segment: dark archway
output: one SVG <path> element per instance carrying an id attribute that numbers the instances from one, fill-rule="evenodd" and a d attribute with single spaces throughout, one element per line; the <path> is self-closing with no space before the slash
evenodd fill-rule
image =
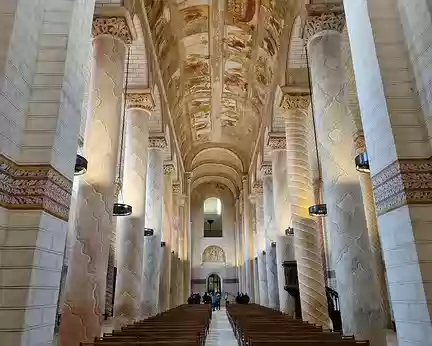
<path id="1" fill-rule="evenodd" d="M 207 283 L 207 292 L 221 292 L 221 279 L 219 275 L 215 274 L 211 274 L 208 276 Z"/>

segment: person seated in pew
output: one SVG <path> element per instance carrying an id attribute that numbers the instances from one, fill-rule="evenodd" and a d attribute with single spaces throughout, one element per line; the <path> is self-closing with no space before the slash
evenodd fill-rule
<path id="1" fill-rule="evenodd" d="M 240 292 L 238 292 L 236 297 L 235 300 L 237 304 L 240 304 L 241 300 L 241 297 Z"/>

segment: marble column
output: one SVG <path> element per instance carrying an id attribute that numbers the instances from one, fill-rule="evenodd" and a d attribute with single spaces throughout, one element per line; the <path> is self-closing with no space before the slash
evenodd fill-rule
<path id="1" fill-rule="evenodd" d="M 243 243 L 244 263 L 243 261 L 244 269 L 244 275 L 245 279 L 244 284 L 245 293 L 247 293 L 251 298 L 252 302 L 254 293 L 252 283 L 252 273 L 250 245 L 251 241 L 250 213 L 249 192 L 249 181 L 248 176 L 242 176 L 243 210 Z"/>
<path id="2" fill-rule="evenodd" d="M 235 235 L 236 257 L 236 266 L 237 270 L 238 286 L 238 291 L 242 292 L 242 284 L 241 280 L 242 276 L 241 269 L 242 258 L 241 239 L 240 241 L 241 235 L 241 227 L 240 204 L 240 199 L 241 198 L 237 197 L 235 203 L 235 220 L 236 224 L 235 225 Z"/>
<path id="3" fill-rule="evenodd" d="M 79 183 L 75 224 L 76 236 L 70 259 L 66 287 L 66 294 L 60 328 L 60 339 L 61 345 L 77 346 L 81 341 L 91 341 L 95 337 L 100 335 L 105 305 L 106 276 L 110 238 L 112 231 L 112 208 L 114 203 L 116 170 L 119 147 L 119 138 L 126 50 L 126 44 L 131 43 L 131 34 L 124 17 L 111 17 L 109 18 L 95 18 L 93 25 L 93 54 L 91 76 L 88 123 L 84 143 L 84 154 L 88 161 L 88 172 L 80 178 Z"/>
<path id="4" fill-rule="evenodd" d="M 286 143 L 285 134 L 269 134 L 267 145 L 271 148 L 273 187 L 274 212 L 275 218 L 275 236 L 285 236 L 286 230 L 290 225 L 291 214 L 287 178 L 287 166 Z M 277 252 L 277 263 L 279 292 L 280 308 L 281 311 L 292 315 L 295 310 L 295 302 L 291 295 L 284 289 L 285 283 L 285 273 L 282 265 L 284 261 L 293 260 L 283 255 L 294 252 L 294 248 L 292 251 L 285 251 L 285 247 L 289 247 L 284 243 L 282 251 L 282 246 Z M 295 243 L 290 243 L 293 247 Z"/>
<path id="5" fill-rule="evenodd" d="M 319 9 L 309 8 L 314 15 L 309 17 L 307 25 L 308 48 L 313 88 L 313 97 L 320 156 L 322 164 L 324 195 L 324 199 L 328 209 L 327 229 L 330 234 L 332 259 L 335 268 L 344 333 L 353 334 L 359 339 L 369 339 L 372 346 L 385 344 L 384 326 L 385 320 L 381 302 L 379 286 L 374 273 L 360 183 L 352 157 L 354 147 L 352 121 L 348 116 L 347 97 L 347 82 L 344 71 L 344 63 L 341 57 L 342 30 L 345 23 L 343 14 L 330 12 L 317 15 Z"/>
<path id="6" fill-rule="evenodd" d="M 179 305 L 178 296 L 178 291 L 180 290 L 179 283 L 179 279 L 178 275 L 180 271 L 178 267 L 179 245 L 179 233 L 181 229 L 180 225 L 181 217 L 180 219 L 180 213 L 181 184 L 178 182 L 173 182 L 172 185 L 173 207 L 173 213 L 172 217 L 173 229 L 171 235 L 171 267 L 170 290 L 170 309 Z"/>
<path id="7" fill-rule="evenodd" d="M 132 323 L 140 318 L 141 288 L 143 257 L 143 251 L 145 216 L 145 204 L 148 150 L 148 120 L 151 113 L 154 109 L 154 100 L 150 91 L 139 93 L 127 93 L 127 109 L 125 121 L 124 161 L 123 182 L 122 194 L 124 202 L 132 206 L 132 215 L 118 218 L 117 223 L 118 228 L 116 245 L 117 253 L 117 273 L 114 304 L 114 327 L 119 330 L 123 325 Z"/>
<path id="8" fill-rule="evenodd" d="M 171 264 L 172 236 L 173 231 L 172 226 L 173 206 L 172 183 L 172 173 L 174 172 L 175 168 L 173 163 L 167 163 L 163 165 L 164 177 L 164 192 L 163 215 L 163 225 L 162 242 L 166 244 L 162 249 L 162 256 L 160 280 L 159 299 L 159 311 L 162 312 L 167 310 L 170 308 Z"/>
<path id="9" fill-rule="evenodd" d="M 182 195 L 180 199 L 180 225 L 178 241 L 178 257 L 179 255 L 178 272 L 178 305 L 185 304 L 187 301 L 188 293 L 185 286 L 185 246 L 184 242 L 185 234 L 185 195 Z"/>
<path id="10" fill-rule="evenodd" d="M 286 141 L 286 152 L 288 173 L 287 178 L 292 215 L 292 225 L 294 229 L 295 249 L 298 273 L 302 316 L 303 321 L 329 328 L 329 319 L 322 260 L 321 256 L 319 228 L 315 217 L 309 215 L 308 208 L 315 203 L 311 172 L 308 157 L 308 139 L 306 118 L 310 100 L 309 92 L 300 93 L 287 91 L 284 95 L 281 106 L 285 109 Z"/>
<path id="11" fill-rule="evenodd" d="M 164 151 L 167 145 L 166 140 L 164 136 L 150 136 L 149 141 L 146 199 L 146 208 L 145 227 L 154 230 L 153 236 L 144 236 L 144 256 L 142 286 L 143 291 L 142 296 L 141 309 L 142 319 L 158 314 L 160 272 L 162 252 L 161 244 L 163 221 L 163 210 L 164 180 L 163 167 Z"/>
<path id="12" fill-rule="evenodd" d="M 259 291 L 259 302 L 261 305 L 268 306 L 269 305 L 268 288 L 267 278 L 266 257 L 266 241 L 264 215 L 263 190 L 263 183 L 260 181 L 256 181 L 253 185 L 253 193 L 255 197 L 255 209 L 256 231 L 255 252 L 256 252 L 258 261 L 257 262 L 258 281 Z"/>
<path id="13" fill-rule="evenodd" d="M 186 298 L 187 299 L 191 293 L 191 286 L 192 264 L 191 237 L 191 192 L 191 188 L 192 174 L 189 172 L 185 172 L 185 190 L 186 194 L 185 213 L 185 237 L 184 241 L 185 245 L 185 254 L 186 258 L 185 269 L 185 277 L 184 281 Z"/>
<path id="14" fill-rule="evenodd" d="M 272 166 L 268 164 L 261 166 L 261 175 L 263 183 L 263 195 L 264 217 L 264 226 L 266 241 L 265 240 L 266 252 L 266 266 L 268 290 L 268 304 L 270 308 L 279 309 L 280 304 L 279 301 L 278 276 L 277 268 L 276 247 L 276 231 L 274 211 L 273 189 Z"/>

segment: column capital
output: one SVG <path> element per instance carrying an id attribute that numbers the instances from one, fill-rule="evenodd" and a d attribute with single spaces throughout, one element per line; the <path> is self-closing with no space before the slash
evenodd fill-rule
<path id="1" fill-rule="evenodd" d="M 153 94 L 151 90 L 147 89 L 148 90 L 130 90 L 126 95 L 126 106 L 127 110 L 136 108 L 137 109 L 141 109 L 150 112 L 154 111 L 155 107 L 155 103 Z"/>
<path id="2" fill-rule="evenodd" d="M 164 163 L 163 167 L 164 175 L 170 175 L 175 171 L 175 167 L 173 163 L 171 162 L 167 163 Z"/>
<path id="3" fill-rule="evenodd" d="M 175 182 L 173 182 L 172 187 L 172 194 L 175 195 L 180 195 L 181 193 L 181 183 L 177 181 Z"/>
<path id="4" fill-rule="evenodd" d="M 284 92 L 281 102 L 280 107 L 287 111 L 306 110 L 307 110 L 310 104 L 310 93 L 308 92 L 302 92 L 286 91 L 288 92 Z"/>
<path id="5" fill-rule="evenodd" d="M 252 188 L 252 192 L 256 195 L 262 195 L 263 193 L 263 183 L 260 181 L 255 181 Z"/>
<path id="6" fill-rule="evenodd" d="M 148 145 L 149 149 L 158 149 L 165 150 L 167 147 L 167 143 L 166 139 L 164 135 L 159 135 L 157 136 L 149 136 L 149 141 Z"/>
<path id="7" fill-rule="evenodd" d="M 285 150 L 286 148 L 286 137 L 284 133 L 269 133 L 268 135 L 267 146 L 271 148 L 273 150 Z"/>
<path id="8" fill-rule="evenodd" d="M 249 178 L 248 175 L 243 175 L 241 179 L 241 180 L 243 184 L 247 183 Z"/>
<path id="9" fill-rule="evenodd" d="M 359 132 L 354 135 L 354 143 L 355 155 L 359 155 L 360 154 L 366 152 L 366 147 L 365 138 L 363 132 Z"/>
<path id="10" fill-rule="evenodd" d="M 123 16 L 95 16 L 93 20 L 92 31 L 93 38 L 103 35 L 111 36 L 122 41 L 127 45 L 131 44 L 133 39 L 129 24 L 127 19 Z"/>
<path id="11" fill-rule="evenodd" d="M 262 178 L 263 177 L 267 176 L 271 176 L 272 174 L 272 165 L 270 164 L 262 164 L 260 169 L 261 173 Z"/>
<path id="12" fill-rule="evenodd" d="M 184 174 L 187 181 L 190 182 L 192 179 L 192 172 L 185 172 Z"/>
<path id="13" fill-rule="evenodd" d="M 310 42 L 310 38 L 323 31 L 336 31 L 340 33 L 342 32 L 345 25 L 345 17 L 342 5 L 335 5 L 322 4 L 318 5 L 306 5 L 308 16 L 306 23 L 305 39 Z"/>

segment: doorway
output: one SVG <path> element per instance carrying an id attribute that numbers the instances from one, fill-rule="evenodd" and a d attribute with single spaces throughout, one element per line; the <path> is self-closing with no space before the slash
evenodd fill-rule
<path id="1" fill-rule="evenodd" d="M 214 292 L 212 293 L 218 292 L 222 292 L 221 289 L 221 280 L 219 275 L 215 274 L 211 274 L 208 276 L 207 283 L 207 292 Z"/>

